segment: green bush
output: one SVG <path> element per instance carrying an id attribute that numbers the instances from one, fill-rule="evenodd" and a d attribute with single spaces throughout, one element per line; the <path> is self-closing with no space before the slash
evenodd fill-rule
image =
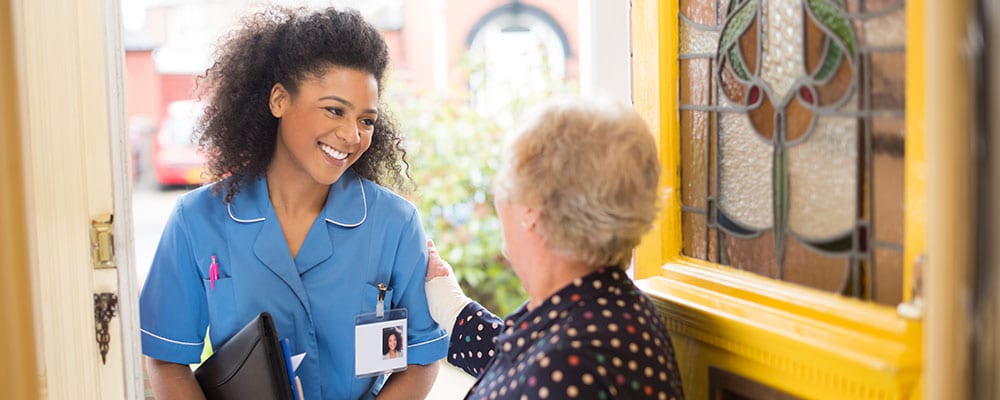
<path id="1" fill-rule="evenodd" d="M 433 240 L 441 256 L 451 264 L 465 293 L 498 315 L 507 315 L 527 299 L 520 282 L 501 253 L 502 239 L 500 224 L 493 205 L 492 181 L 499 166 L 503 135 L 525 109 L 556 93 L 575 91 L 574 87 L 563 82 L 555 82 L 530 94 L 518 95 L 500 112 L 481 112 L 467 103 L 428 96 L 420 96 L 397 89 L 391 96 L 396 115 L 405 132 L 410 174 L 417 189 L 408 195 L 419 211 L 428 237 Z M 479 69 L 482 63 L 466 62 L 465 67 L 474 70 Z"/>
<path id="2" fill-rule="evenodd" d="M 440 254 L 453 266 L 456 276 L 467 294 L 494 312 L 504 316 L 526 299 L 523 289 L 501 253 L 502 238 L 498 218 L 493 207 L 493 197 L 490 187 L 498 165 L 502 130 L 494 121 L 471 111 L 463 105 L 453 105 L 443 101 L 415 100 L 398 112 L 398 116 L 406 131 L 410 165 L 409 172 L 417 186 L 410 199 L 418 208 L 428 237 L 433 240 Z"/>

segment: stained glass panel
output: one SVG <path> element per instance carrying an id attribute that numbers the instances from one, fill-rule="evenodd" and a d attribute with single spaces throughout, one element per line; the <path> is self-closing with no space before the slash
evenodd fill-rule
<path id="1" fill-rule="evenodd" d="M 826 241 L 849 233 L 856 223 L 857 179 L 857 120 L 852 118 L 830 116 L 818 118 L 810 135 L 788 149 L 788 164 L 790 191 L 789 228 L 804 238 L 817 241 Z"/>
<path id="2" fill-rule="evenodd" d="M 891 304 L 898 303 L 903 296 L 902 289 L 902 285 L 896 283 L 902 281 L 903 277 L 902 260 L 902 248 L 886 248 L 876 247 L 874 250 L 874 256 L 875 262 L 878 267 L 876 271 L 874 286 L 875 288 L 874 293 L 875 301 L 880 303 Z"/>
<path id="3" fill-rule="evenodd" d="M 766 229 L 770 227 L 773 221 L 772 193 L 773 151 L 772 146 L 755 133 L 746 114 L 726 113 L 718 113 L 721 123 L 719 127 L 718 140 L 719 209 L 735 222 L 747 228 Z"/>
<path id="4" fill-rule="evenodd" d="M 682 247 L 683 254 L 692 257 L 703 259 L 707 259 L 707 250 L 706 217 L 704 214 L 692 212 L 683 212 L 682 217 Z"/>
<path id="5" fill-rule="evenodd" d="M 756 237 L 750 238 L 741 238 L 726 234 L 720 234 L 723 245 L 721 249 L 722 263 L 740 269 L 749 271 L 766 277 L 779 278 L 778 267 L 774 251 L 775 245 L 773 234 L 770 230 Z"/>
<path id="6" fill-rule="evenodd" d="M 680 42 L 682 45 L 680 51 L 685 53 L 706 54 L 716 52 L 719 38 L 719 32 L 714 30 L 699 29 L 693 25 L 693 23 L 684 20 L 679 27 Z"/>
<path id="7" fill-rule="evenodd" d="M 897 111 L 902 112 L 905 107 L 904 87 L 905 83 L 905 76 L 900 72 L 905 70 L 905 53 L 900 52 L 877 52 L 870 55 L 871 102 L 872 108 L 876 110 Z"/>
<path id="8" fill-rule="evenodd" d="M 685 0 L 680 0 L 679 9 L 682 16 L 698 24 L 708 26 L 712 26 L 716 25 L 717 12 L 716 7 L 717 1 L 711 1 Z"/>
<path id="9" fill-rule="evenodd" d="M 680 0 L 681 144 L 684 254 L 810 287 L 891 304 L 901 300 L 902 211 L 905 84 L 905 3 L 899 0 Z"/>
<path id="10" fill-rule="evenodd" d="M 706 159 L 707 153 L 708 125 L 708 112 L 702 111 L 696 111 L 682 110 L 680 114 L 680 123 L 683 130 L 691 134 L 681 136 L 681 183 L 682 205 L 704 210 L 706 206 L 706 191 L 708 163 Z"/>
<path id="11" fill-rule="evenodd" d="M 686 77 L 680 86 L 680 101 L 682 105 L 708 105 L 710 96 L 711 65 L 709 59 L 702 58 L 698 59 L 688 59 L 680 61 L 680 75 Z"/>
<path id="12" fill-rule="evenodd" d="M 845 256 L 835 256 L 818 253 L 797 241 L 793 240 L 788 242 L 787 253 L 787 258 L 783 268 L 783 280 L 837 293 L 846 291 L 850 278 L 850 259 Z"/>
<path id="13" fill-rule="evenodd" d="M 873 155 L 872 176 L 872 184 L 874 189 L 873 231 L 875 241 L 898 244 L 903 242 L 903 198 L 898 194 L 904 191 L 904 152 L 903 121 L 898 118 L 877 118 L 872 121 L 873 137 L 873 142 L 871 147 Z"/>
<path id="14" fill-rule="evenodd" d="M 897 9 L 882 17 L 864 20 L 864 32 L 867 46 L 903 46 L 905 42 L 906 31 L 905 26 L 905 10 L 902 6 L 901 2 L 896 2 Z M 876 12 L 886 12 L 884 11 L 873 11 Z"/>

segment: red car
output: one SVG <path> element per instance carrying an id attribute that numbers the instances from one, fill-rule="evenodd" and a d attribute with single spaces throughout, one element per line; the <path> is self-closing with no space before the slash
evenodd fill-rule
<path id="1" fill-rule="evenodd" d="M 154 173 L 161 188 L 181 185 L 185 186 L 196 185 L 201 185 L 205 180 L 202 174 L 206 158 L 198 151 L 194 128 L 201 111 L 200 104 L 192 100 L 185 100 L 172 102 L 168 108 L 167 116 L 163 119 L 154 141 L 152 158 Z"/>

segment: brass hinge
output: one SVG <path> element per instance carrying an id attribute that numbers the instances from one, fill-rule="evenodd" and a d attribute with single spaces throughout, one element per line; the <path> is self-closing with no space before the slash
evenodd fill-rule
<path id="1" fill-rule="evenodd" d="M 90 237 L 93 266 L 95 269 L 116 268 L 114 256 L 115 255 L 114 238 L 112 230 L 113 224 L 113 215 L 109 213 L 105 213 L 99 215 L 91 221 Z"/>

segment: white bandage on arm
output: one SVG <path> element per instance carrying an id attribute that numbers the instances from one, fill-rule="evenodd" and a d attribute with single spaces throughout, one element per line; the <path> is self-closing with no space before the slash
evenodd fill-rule
<path id="1" fill-rule="evenodd" d="M 451 335 L 454 326 L 459 315 L 465 306 L 473 301 L 465 295 L 454 276 L 450 274 L 447 276 L 442 276 L 431 279 L 425 285 L 429 309 L 432 318 Z"/>

